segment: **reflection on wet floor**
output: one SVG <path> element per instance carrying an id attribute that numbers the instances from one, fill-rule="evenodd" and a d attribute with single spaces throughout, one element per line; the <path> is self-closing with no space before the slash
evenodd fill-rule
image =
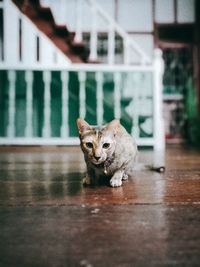
<path id="1" fill-rule="evenodd" d="M 72 196 L 77 194 L 82 188 L 81 178 L 84 172 L 84 163 L 82 157 L 82 155 L 73 153 L 68 154 L 68 153 L 22 153 L 6 153 L 0 157 L 0 184 L 1 182 L 0 192 L 1 204 L 16 204 L 20 202 L 28 204 L 42 200 L 47 200 L 55 198 L 62 198 L 67 195 Z M 79 170 L 74 172 L 74 166 Z"/>
<path id="2" fill-rule="evenodd" d="M 119 204 L 132 203 L 168 203 L 189 201 L 190 203 L 199 201 L 199 195 L 200 189 L 199 180 L 200 172 L 197 166 L 199 157 L 199 153 L 194 153 L 188 152 L 189 160 L 186 158 L 187 164 L 187 168 L 195 167 L 191 176 L 184 165 L 185 170 L 182 169 L 183 163 L 176 151 L 171 152 L 169 151 L 166 155 L 167 170 L 165 174 L 147 171 L 136 171 L 131 178 L 123 183 L 123 187 L 117 188 L 112 188 L 105 184 L 91 188 L 81 186 L 85 170 L 85 165 L 81 151 L 76 148 L 66 149 L 64 150 L 59 148 L 54 151 L 47 152 L 43 151 L 35 152 L 27 152 L 19 151 L 15 153 L 8 152 L 0 153 L 0 184 L 1 182 L 0 193 L 1 205 L 35 205 L 39 203 L 42 205 L 49 205 L 82 204 L 115 203 Z M 140 152 L 140 161 L 147 162 L 158 162 L 159 158 L 163 162 L 163 156 L 148 150 Z M 173 171 L 174 162 L 176 162 L 176 170 Z M 187 189 L 192 189 L 192 195 Z"/>
<path id="3" fill-rule="evenodd" d="M 27 203 L 27 204 L 31 202 L 38 201 L 46 199 L 46 200 L 56 198 L 62 198 L 65 196 L 73 196 L 77 194 L 82 188 L 82 181 L 83 173 L 71 173 L 56 175 L 58 174 L 51 174 L 44 172 L 41 167 L 41 170 L 34 171 L 30 171 L 24 170 L 22 176 L 20 172 L 15 173 L 15 179 L 12 174 L 7 176 L 6 180 L 1 177 L 0 197 L 2 201 L 11 202 L 14 204 L 14 200 L 18 201 L 20 198 L 24 204 L 24 199 Z M 35 179 L 32 177 L 42 177 L 43 178 Z"/>

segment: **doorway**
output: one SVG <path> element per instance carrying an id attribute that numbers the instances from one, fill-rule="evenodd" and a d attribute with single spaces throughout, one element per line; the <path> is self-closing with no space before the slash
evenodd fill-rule
<path id="1" fill-rule="evenodd" d="M 193 74 L 192 53 L 192 48 L 189 46 L 182 46 L 178 47 L 163 48 L 163 56 L 165 67 L 164 75 L 163 80 L 163 101 L 164 111 L 165 127 L 165 131 L 166 139 L 167 143 L 177 143 L 184 142 L 186 137 L 186 133 L 185 131 L 187 118 L 186 109 L 186 98 L 188 94 L 189 84 L 192 79 Z"/>

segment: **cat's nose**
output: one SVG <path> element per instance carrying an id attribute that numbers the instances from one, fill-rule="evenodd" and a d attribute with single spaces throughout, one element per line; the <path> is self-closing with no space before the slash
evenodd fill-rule
<path id="1" fill-rule="evenodd" d="M 94 156 L 94 157 L 97 161 L 102 157 L 97 156 Z"/>

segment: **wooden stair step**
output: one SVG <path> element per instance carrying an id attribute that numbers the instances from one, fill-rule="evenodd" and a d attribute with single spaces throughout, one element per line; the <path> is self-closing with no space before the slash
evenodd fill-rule
<path id="1" fill-rule="evenodd" d="M 58 25 L 56 24 L 52 13 L 50 7 L 41 7 L 39 0 L 30 0 L 25 4 L 20 0 L 12 0 L 20 10 L 22 12 L 37 26 L 37 28 L 50 38 L 53 43 L 74 63 L 81 63 L 86 62 L 88 58 L 89 52 L 84 43 L 74 43 L 74 33 L 70 32 L 65 25 Z"/>

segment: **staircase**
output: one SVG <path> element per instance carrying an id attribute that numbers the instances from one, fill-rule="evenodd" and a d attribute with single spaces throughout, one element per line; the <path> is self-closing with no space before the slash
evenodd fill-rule
<path id="1" fill-rule="evenodd" d="M 88 61 L 88 52 L 82 43 L 77 43 L 73 42 L 75 34 L 70 32 L 65 26 L 61 26 L 56 24 L 50 8 L 41 6 L 39 0 L 30 0 L 26 1 L 22 0 L 12 0 L 17 6 L 37 27 L 41 31 L 74 63 L 84 63 Z M 88 75 L 86 82 L 86 89 L 87 93 L 86 98 L 86 120 L 90 121 L 91 124 L 97 124 L 96 117 L 97 96 L 96 95 L 96 82 L 94 72 Z M 75 137 L 77 133 L 76 127 L 74 127 L 74 122 L 78 116 L 79 94 L 77 90 L 79 86 L 77 81 L 78 77 L 76 73 L 71 73 L 70 78 L 69 95 L 72 114 L 70 114 L 70 118 L 74 118 L 70 122 L 70 134 Z M 104 96 L 103 104 L 104 110 L 104 123 L 113 119 L 114 117 L 114 83 L 112 75 L 107 75 L 107 79 L 103 86 Z M 52 96 L 57 104 L 55 104 L 55 109 L 52 105 L 53 113 L 52 123 L 54 126 L 54 131 L 51 136 L 59 136 L 59 126 L 61 123 L 57 107 L 61 101 L 59 97 L 59 93 L 61 86 L 60 76 L 55 73 L 52 73 L 52 86 L 56 89 L 55 93 L 52 89 Z M 131 132 L 132 124 L 132 118 L 125 109 L 133 99 L 129 97 L 129 99 L 122 97 L 120 104 L 121 108 L 121 121 L 128 131 Z M 37 130 L 37 134 L 41 135 L 41 127 L 43 122 L 43 118 L 39 124 L 35 127 Z"/>
<path id="2" fill-rule="evenodd" d="M 78 43 L 74 41 L 74 34 L 69 31 L 66 26 L 57 25 L 54 19 L 50 8 L 46 7 L 42 7 L 39 0 L 12 0 L 14 4 L 18 7 L 20 11 L 24 14 L 35 24 L 37 28 L 47 36 L 66 56 L 70 59 L 72 63 L 86 63 L 88 58 L 89 52 L 85 46 L 83 42 Z"/>
<path id="3" fill-rule="evenodd" d="M 111 65 L 147 65 L 152 64 L 152 57 L 144 50 L 141 47 L 120 25 L 116 20 L 112 18 L 106 9 L 102 8 L 98 1 L 94 0 L 55 1 L 47 0 L 40 0 L 42 6 L 48 8 L 51 10 L 57 24 L 70 25 L 70 30 L 74 32 L 74 40 L 79 43 L 84 42 L 88 48 L 89 52 L 89 59 L 90 63 L 98 63 Z M 102 46 L 104 51 L 102 55 Z M 69 11 L 73 10 L 73 12 Z"/>
<path id="4" fill-rule="evenodd" d="M 155 51 L 153 60 L 150 60 L 128 35 L 97 5 L 91 4 L 93 12 L 93 20 L 97 20 L 97 13 L 103 16 L 110 26 L 108 34 L 108 64 L 82 64 L 88 61 L 88 51 L 77 37 L 77 30 L 76 37 L 65 27 L 56 25 L 50 8 L 40 6 L 39 0 L 5 0 L 3 6 L 5 31 L 4 42 L 5 56 L 4 65 L 0 65 L 0 81 L 2 85 L 0 89 L 0 111 L 2 115 L 0 119 L 0 144 L 30 144 L 41 145 L 45 144 L 58 145 L 79 144 L 77 129 L 75 122 L 78 117 L 84 118 L 92 124 L 101 125 L 117 117 L 130 133 L 135 136 L 139 145 L 153 146 L 157 149 L 163 149 L 164 145 L 163 122 L 161 114 L 162 102 L 161 96 L 163 65 L 160 51 Z M 124 64 L 115 64 L 115 34 L 120 35 L 126 48 L 123 52 Z M 91 32 L 90 60 L 98 62 L 97 53 L 97 29 L 95 26 Z M 138 53 L 140 61 L 134 65 L 129 52 L 133 50 Z"/>
<path id="5" fill-rule="evenodd" d="M 61 22 L 56 22 L 53 15 L 55 11 L 52 8 L 53 3 L 49 1 L 44 7 L 43 2 L 39 0 L 11 0 L 18 8 L 18 9 L 30 19 L 37 28 L 40 31 L 48 37 L 52 42 L 63 54 L 67 56 L 72 63 L 100 63 L 98 47 L 99 39 L 98 23 L 100 18 L 107 26 L 106 34 L 107 42 L 107 54 L 104 62 L 110 65 L 120 64 L 131 65 L 148 65 L 152 63 L 152 60 L 141 48 L 117 22 L 110 17 L 108 13 L 97 4 L 97 2 L 90 0 L 85 1 L 84 4 L 87 4 L 88 10 L 87 16 L 91 17 L 91 22 L 89 28 L 89 42 L 83 41 L 84 39 L 82 28 L 83 20 L 82 8 L 83 2 L 82 0 L 77 0 L 77 6 L 75 11 L 76 15 L 76 27 L 75 32 L 70 32 L 66 25 L 68 25 L 67 21 L 62 21 L 63 25 L 57 25 Z M 120 63 L 117 62 L 116 43 L 119 37 L 122 43 L 122 51 L 120 55 L 121 59 Z M 67 7 L 67 1 L 63 3 L 63 9 Z"/>

